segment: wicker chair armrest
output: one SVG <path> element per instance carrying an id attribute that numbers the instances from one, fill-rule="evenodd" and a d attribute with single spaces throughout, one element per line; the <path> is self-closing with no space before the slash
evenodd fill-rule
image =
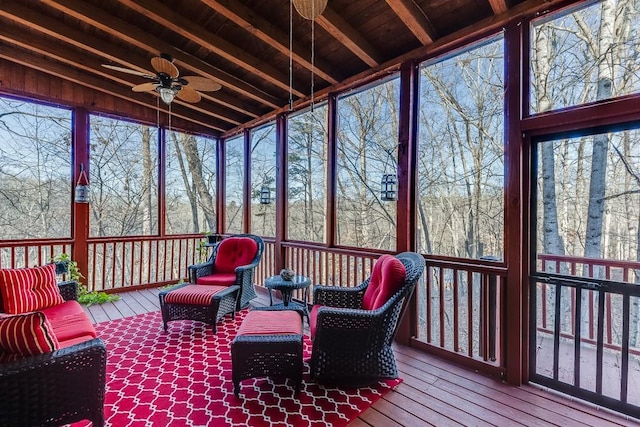
<path id="1" fill-rule="evenodd" d="M 368 281 L 356 287 L 348 287 L 334 286 L 318 285 L 314 286 L 313 293 L 313 303 L 330 307 L 338 307 L 354 309 L 360 308 L 362 306 L 362 302 Z"/>
<path id="2" fill-rule="evenodd" d="M 249 264 L 236 267 L 235 270 L 236 274 L 243 274 L 244 272 L 245 271 L 254 269 L 259 264 L 260 260 L 256 260 Z"/>
<path id="3" fill-rule="evenodd" d="M 213 261 L 208 261 L 206 262 L 188 266 L 188 270 L 190 282 L 196 284 L 197 278 L 209 275 L 213 273 L 214 264 Z"/>
<path id="4" fill-rule="evenodd" d="M 79 296 L 79 286 L 77 281 L 68 281 L 58 282 L 58 286 L 60 290 L 62 296 L 65 301 L 73 300 L 77 300 Z"/>
<path id="5" fill-rule="evenodd" d="M 52 352 L 26 357 L 10 362 L 0 364 L 0 383 L 7 381 L 14 377 L 19 381 L 17 377 L 31 371 L 37 371 L 42 370 L 42 379 L 51 376 L 49 372 L 54 365 L 61 365 L 80 358 L 93 359 L 99 360 L 103 358 L 106 365 L 106 347 L 103 341 L 98 338 L 90 340 L 57 350 Z"/>

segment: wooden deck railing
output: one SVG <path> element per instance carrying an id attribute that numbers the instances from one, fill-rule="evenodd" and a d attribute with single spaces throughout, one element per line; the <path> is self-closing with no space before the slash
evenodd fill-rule
<path id="1" fill-rule="evenodd" d="M 501 349 L 501 321 L 503 312 L 502 299 L 506 270 L 499 266 L 427 259 L 427 269 L 416 291 L 418 305 L 417 340 L 431 346 L 496 366 L 502 366 Z M 90 290 L 123 291 L 138 287 L 163 285 L 187 278 L 187 266 L 207 258 L 208 254 L 201 252 L 202 235 L 177 235 L 162 237 L 91 238 L 88 243 L 89 269 L 85 282 Z M 341 285 L 356 286 L 368 277 L 375 261 L 382 253 L 341 248 L 328 248 L 307 243 L 283 242 L 281 258 L 285 266 L 311 278 L 313 284 Z M 640 282 L 640 263 L 543 254 L 539 256 L 539 268 L 545 272 L 565 273 L 571 276 L 597 278 L 632 284 Z M 0 242 L 0 268 L 15 268 L 46 264 L 54 256 L 64 253 L 71 253 L 73 242 L 70 238 L 47 240 L 13 241 Z M 265 239 L 265 249 L 262 261 L 256 272 L 256 285 L 263 286 L 264 278 L 278 273 L 276 247 L 273 239 Z M 612 295 L 605 296 L 605 347 L 620 349 L 620 337 L 614 330 Z M 594 313 L 594 292 L 588 294 L 588 324 L 584 339 L 588 343 L 595 339 L 597 323 Z M 547 293 L 550 285 L 540 284 L 542 314 L 549 311 Z M 553 334 L 553 326 L 548 323 L 549 316 L 541 315 L 538 327 L 539 332 Z M 562 331 L 567 337 L 575 332 L 575 321 L 570 321 L 570 330 Z M 631 348 L 632 353 L 640 353 L 640 348 Z M 297 292 L 293 298 L 302 298 L 302 292 Z M 576 313 L 572 301 L 571 313 Z M 312 296 L 309 292 L 309 304 Z"/>
<path id="2" fill-rule="evenodd" d="M 564 274 L 580 278 L 608 280 L 631 286 L 637 286 L 640 282 L 640 262 L 608 260 L 546 254 L 542 254 L 538 256 L 540 264 L 539 268 L 541 272 Z M 622 310 L 618 307 L 620 303 L 612 293 L 606 292 L 604 306 L 604 347 L 618 351 L 622 349 L 622 335 L 620 331 L 615 332 L 615 326 L 621 323 L 620 317 Z M 542 333 L 553 335 L 555 326 L 552 321 L 554 308 L 550 308 L 550 292 L 556 286 L 545 283 L 538 283 L 540 298 L 541 313 L 538 322 L 537 330 Z M 584 290 L 587 294 L 586 312 L 586 334 L 583 328 L 581 341 L 585 343 L 595 345 L 597 332 L 596 297 L 598 291 L 590 290 Z M 565 299 L 570 313 L 562 323 L 563 327 L 560 331 L 560 336 L 567 338 L 574 338 L 576 330 L 576 302 L 575 289 L 571 287 L 569 297 Z M 629 351 L 634 354 L 640 355 L 640 345 L 630 347 Z M 640 342 L 635 340 L 631 342 Z"/>
<path id="3" fill-rule="evenodd" d="M 73 241 L 70 239 L 55 239 L 51 240 L 10 241 L 0 242 L 0 268 L 20 268 L 46 264 L 51 262 L 52 257 L 65 253 L 70 254 Z"/>
<path id="4" fill-rule="evenodd" d="M 151 286 L 175 283 L 182 279 L 187 279 L 187 266 L 206 260 L 207 256 L 206 248 L 201 249 L 202 235 L 175 235 L 162 237 L 130 237 L 108 238 L 91 238 L 88 243 L 89 263 L 88 277 L 86 279 L 87 285 L 90 290 L 110 291 L 131 289 L 132 287 Z"/>
<path id="5" fill-rule="evenodd" d="M 486 365 L 489 371 L 499 371 L 504 369 L 502 332 L 505 328 L 502 324 L 504 306 L 503 301 L 506 269 L 499 265 L 472 264 L 426 258 L 426 270 L 417 289 L 417 334 L 414 341 L 436 351 L 452 353 L 459 360 L 465 359 L 472 364 Z"/>

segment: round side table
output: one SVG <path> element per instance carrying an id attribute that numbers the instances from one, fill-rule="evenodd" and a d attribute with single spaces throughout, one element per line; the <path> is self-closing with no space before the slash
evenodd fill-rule
<path id="1" fill-rule="evenodd" d="M 270 305 L 274 307 L 279 307 L 283 309 L 293 308 L 302 310 L 309 321 L 309 313 L 307 304 L 308 298 L 308 290 L 311 284 L 311 279 L 305 276 L 299 275 L 294 276 L 291 280 L 284 280 L 278 274 L 277 276 L 272 276 L 265 279 L 265 286 L 269 291 Z M 303 304 L 292 300 L 293 291 L 298 289 L 303 289 Z M 273 305 L 272 295 L 271 290 L 279 290 L 282 295 L 282 303 Z"/>

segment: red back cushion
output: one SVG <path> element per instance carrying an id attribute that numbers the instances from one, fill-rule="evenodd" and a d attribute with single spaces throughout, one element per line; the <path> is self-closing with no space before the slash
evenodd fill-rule
<path id="1" fill-rule="evenodd" d="M 32 313 L 12 316 L 0 319 L 0 349 L 5 354 L 21 356 L 26 356 L 46 353 L 59 349 L 59 343 L 46 316 L 41 312 L 36 311 Z"/>
<path id="2" fill-rule="evenodd" d="M 217 249 L 217 253 L 214 264 L 214 271 L 217 273 L 235 273 L 235 268 L 241 266 L 249 264 L 253 261 L 256 255 L 258 248 L 256 241 L 249 237 L 230 237 L 220 242 Z"/>
<path id="3" fill-rule="evenodd" d="M 368 287 L 365 292 L 362 305 L 363 309 L 370 310 L 374 310 L 384 305 L 392 295 L 400 289 L 405 282 L 406 274 L 405 268 L 401 261 L 390 255 L 382 255 L 375 263 Z"/>
<path id="4" fill-rule="evenodd" d="M 5 312 L 13 314 L 19 314 L 27 312 L 39 310 L 59 304 L 64 302 L 57 284 L 55 272 L 55 264 L 49 264 L 41 267 L 14 269 L 0 269 L 0 294 L 1 292 Z"/>

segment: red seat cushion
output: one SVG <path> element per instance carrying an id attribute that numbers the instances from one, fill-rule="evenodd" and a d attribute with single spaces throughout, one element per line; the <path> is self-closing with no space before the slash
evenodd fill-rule
<path id="1" fill-rule="evenodd" d="M 59 349 L 59 343 L 47 318 L 42 312 L 37 311 L 31 313 L 7 317 L 0 320 L 0 349 L 4 356 L 2 360 L 11 359 L 5 356 L 27 356 L 46 353 Z"/>
<path id="2" fill-rule="evenodd" d="M 309 314 L 310 335 L 312 339 L 315 335 L 317 324 L 317 318 L 319 309 L 324 306 L 316 304 L 312 308 Z"/>
<path id="3" fill-rule="evenodd" d="M 61 346 L 69 340 L 74 340 L 79 337 L 88 336 L 95 339 L 97 335 L 93 325 L 85 313 L 81 305 L 76 300 L 71 300 L 59 305 L 42 310 L 48 319 Z"/>
<path id="4" fill-rule="evenodd" d="M 165 297 L 165 302 L 169 303 L 191 305 L 209 306 L 214 295 L 228 287 L 224 286 L 196 285 L 191 284 L 178 289 L 168 292 Z"/>
<path id="5" fill-rule="evenodd" d="M 55 264 L 49 264 L 41 267 L 14 269 L 0 269 L 0 294 L 1 292 L 5 312 L 12 314 L 19 314 L 39 310 L 59 304 L 63 304 L 64 300 L 57 285 L 55 270 Z"/>
<path id="6" fill-rule="evenodd" d="M 249 237 L 230 237 L 220 242 L 218 247 L 214 264 L 214 271 L 217 273 L 234 273 L 237 267 L 250 264 L 255 258 L 258 248 L 256 241 Z"/>
<path id="7" fill-rule="evenodd" d="M 199 285 L 207 285 L 226 286 L 230 286 L 235 284 L 236 280 L 236 273 L 217 273 L 211 275 L 203 276 L 198 278 L 196 283 Z"/>
<path id="8" fill-rule="evenodd" d="M 302 319 L 299 313 L 291 310 L 275 311 L 267 311 L 255 310 L 249 312 L 243 321 L 237 333 L 238 336 L 243 335 L 287 335 L 291 334 L 298 335 L 302 335 Z"/>
<path id="9" fill-rule="evenodd" d="M 362 308 L 366 310 L 374 310 L 379 308 L 385 304 L 393 294 L 399 290 L 405 282 L 406 276 L 406 271 L 404 266 L 400 260 L 390 255 L 382 255 L 375 263 L 368 286 L 363 297 Z"/>

